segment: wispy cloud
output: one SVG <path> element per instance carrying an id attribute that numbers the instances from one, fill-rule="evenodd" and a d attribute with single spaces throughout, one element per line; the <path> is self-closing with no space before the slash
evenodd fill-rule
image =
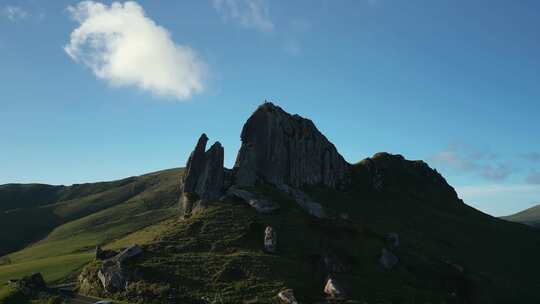
<path id="1" fill-rule="evenodd" d="M 522 157 L 527 160 L 533 162 L 540 162 L 540 153 L 536 152 L 528 152 L 530 153 L 526 153 L 522 154 Z"/>
<path id="2" fill-rule="evenodd" d="M 499 161 L 495 155 L 491 153 L 474 151 L 462 145 L 451 145 L 446 149 L 437 153 L 430 158 L 430 161 L 436 164 L 447 166 L 459 171 L 476 174 L 488 180 L 503 180 L 510 176 L 514 171 L 513 166 L 508 162 Z"/>
<path id="3" fill-rule="evenodd" d="M 540 172 L 538 171 L 531 171 L 526 178 L 527 183 L 535 185 L 540 185 Z"/>
<path id="4" fill-rule="evenodd" d="M 225 21 L 232 20 L 247 28 L 253 28 L 257 30 L 265 32 L 272 31 L 275 27 L 270 18 L 268 4 L 266 0 L 213 0 L 213 5 L 217 12 L 219 12 Z"/>
<path id="5" fill-rule="evenodd" d="M 68 7 L 68 11 L 74 20 L 81 24 L 71 34 L 69 43 L 64 48 L 67 54 L 76 62 L 81 63 L 90 68 L 98 78 L 103 79 L 116 86 L 134 86 L 161 96 L 172 96 L 179 100 L 189 98 L 194 94 L 203 91 L 206 72 L 206 66 L 199 58 L 196 52 L 188 46 L 176 44 L 167 30 L 148 17 L 141 6 L 135 2 L 114 2 L 109 6 L 94 1 L 82 1 L 78 5 Z"/>
<path id="6" fill-rule="evenodd" d="M 1 9 L 0 14 L 5 17 L 12 21 L 16 21 L 24 19 L 26 19 L 30 14 L 25 10 L 21 7 L 17 6 L 8 5 L 2 8 Z"/>

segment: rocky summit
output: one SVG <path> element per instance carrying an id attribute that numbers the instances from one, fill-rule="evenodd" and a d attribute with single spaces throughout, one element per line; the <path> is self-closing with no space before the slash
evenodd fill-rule
<path id="1" fill-rule="evenodd" d="M 312 121 L 297 115 L 292 115 L 270 102 L 265 102 L 253 113 L 244 126 L 241 135 L 242 144 L 234 166 L 234 180 L 238 185 L 251 186 L 259 182 L 264 182 L 276 185 L 286 184 L 295 187 L 302 187 L 308 185 L 322 185 L 328 187 L 335 188 L 345 182 L 348 175 L 349 165 L 338 152 L 335 147 L 315 126 Z"/>
<path id="2" fill-rule="evenodd" d="M 181 181 L 181 196 L 180 203 L 185 215 L 189 215 L 194 210 L 205 206 L 208 201 L 216 200 L 226 194 L 240 197 L 253 207 L 263 212 L 276 208 L 261 208 L 261 201 L 268 205 L 276 205 L 271 202 L 251 199 L 254 195 L 239 189 L 264 184 L 273 185 L 290 196 L 309 213 L 319 218 L 326 217 L 322 206 L 299 189 L 306 186 L 322 186 L 335 189 L 347 185 L 351 167 L 338 152 L 334 145 L 318 130 L 312 121 L 297 115 L 291 115 L 278 106 L 266 101 L 252 114 L 243 127 L 241 135 L 242 144 L 232 171 L 223 167 L 223 148 L 218 141 L 206 152 L 207 134 L 202 134 L 188 160 L 186 167 L 186 172 Z"/>

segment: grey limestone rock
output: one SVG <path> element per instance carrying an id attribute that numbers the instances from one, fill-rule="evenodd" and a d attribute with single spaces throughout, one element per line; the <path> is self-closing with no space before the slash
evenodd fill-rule
<path id="1" fill-rule="evenodd" d="M 298 188 L 309 185 L 322 185 L 335 188 L 346 182 L 350 166 L 337 151 L 335 147 L 315 126 L 312 121 L 297 115 L 291 115 L 280 108 L 269 102 L 265 102 L 255 111 L 244 125 L 241 135 L 242 144 L 234 167 L 236 184 L 243 186 L 251 186 L 260 182 L 264 182 L 276 185 L 285 184 Z"/>
<path id="2" fill-rule="evenodd" d="M 227 195 L 237 197 L 243 200 L 260 213 L 270 213 L 278 209 L 279 209 L 279 204 L 271 200 L 264 198 L 258 196 L 249 191 L 237 188 L 233 186 L 227 190 Z"/>
<path id="3" fill-rule="evenodd" d="M 190 214 L 194 206 L 198 202 L 205 202 L 219 199 L 222 195 L 225 181 L 225 170 L 223 166 L 224 158 L 224 150 L 220 143 L 216 141 L 206 152 L 206 146 L 208 139 L 207 134 L 202 134 L 199 139 L 195 148 L 188 160 L 185 172 L 180 183 L 182 193 L 180 201 L 181 206 L 186 214 Z"/>

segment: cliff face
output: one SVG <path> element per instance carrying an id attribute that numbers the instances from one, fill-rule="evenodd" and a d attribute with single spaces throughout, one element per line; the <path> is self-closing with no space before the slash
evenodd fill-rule
<path id="1" fill-rule="evenodd" d="M 303 118 L 298 115 L 290 115 L 280 108 L 269 102 L 265 102 L 253 113 L 244 126 L 241 135 L 242 144 L 234 168 L 234 182 L 241 186 L 251 186 L 259 182 L 265 182 L 277 185 L 285 184 L 296 188 L 308 185 L 323 185 L 334 189 L 347 180 L 349 165 L 337 151 L 334 145 L 328 141 L 326 137 L 320 133 L 311 120 Z"/>

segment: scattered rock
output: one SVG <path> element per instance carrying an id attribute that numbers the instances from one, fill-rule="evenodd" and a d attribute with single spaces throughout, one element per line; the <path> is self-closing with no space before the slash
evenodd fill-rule
<path id="1" fill-rule="evenodd" d="M 277 249 L 277 234 L 275 230 L 270 226 L 269 226 L 265 228 L 264 246 L 265 250 L 270 253 L 275 253 Z"/>
<path id="2" fill-rule="evenodd" d="M 186 167 L 185 173 L 181 181 L 181 189 L 182 193 L 181 200 L 181 205 L 187 215 L 191 213 L 194 205 L 198 202 L 205 202 L 219 199 L 222 195 L 223 191 L 225 176 L 225 171 L 223 166 L 224 156 L 224 150 L 220 143 L 216 142 L 206 151 L 205 151 L 208 138 L 206 134 L 202 134 L 194 150 L 189 157 Z"/>
<path id="3" fill-rule="evenodd" d="M 381 256 L 379 262 L 384 268 L 389 270 L 396 266 L 399 260 L 398 259 L 391 251 L 383 247 Z"/>
<path id="4" fill-rule="evenodd" d="M 389 233 L 386 237 L 386 241 L 388 246 L 392 249 L 396 249 L 399 248 L 400 244 L 399 235 L 396 233 Z"/>
<path id="5" fill-rule="evenodd" d="M 324 288 L 324 292 L 329 298 L 336 299 L 341 299 L 345 298 L 345 293 L 343 289 L 337 282 L 334 278 L 329 277 L 326 283 Z"/>
<path id="6" fill-rule="evenodd" d="M 227 195 L 232 196 L 238 197 L 246 202 L 260 213 L 269 213 L 279 209 L 279 204 L 273 201 L 264 198 L 260 198 L 256 195 L 251 192 L 233 186 L 227 190 Z"/>
<path id="7" fill-rule="evenodd" d="M 252 186 L 259 182 L 264 182 L 276 185 L 285 184 L 298 188 L 308 185 L 323 185 L 332 188 L 336 188 L 347 181 L 350 166 L 338 152 L 335 147 L 325 136 L 320 133 L 311 120 L 303 118 L 298 115 L 290 115 L 280 108 L 269 102 L 264 102 L 251 116 L 244 125 L 241 135 L 242 144 L 234 167 L 236 184 L 243 186 Z"/>
<path id="8" fill-rule="evenodd" d="M 277 185 L 278 189 L 279 189 L 288 194 L 305 210 L 310 214 L 318 218 L 326 218 L 326 214 L 323 209 L 322 205 L 314 201 L 304 192 L 284 184 L 279 184 L 281 185 Z"/>
<path id="9" fill-rule="evenodd" d="M 290 304 L 298 304 L 298 302 L 295 297 L 292 289 L 287 289 L 278 293 L 278 297 L 282 300 L 283 303 Z"/>

